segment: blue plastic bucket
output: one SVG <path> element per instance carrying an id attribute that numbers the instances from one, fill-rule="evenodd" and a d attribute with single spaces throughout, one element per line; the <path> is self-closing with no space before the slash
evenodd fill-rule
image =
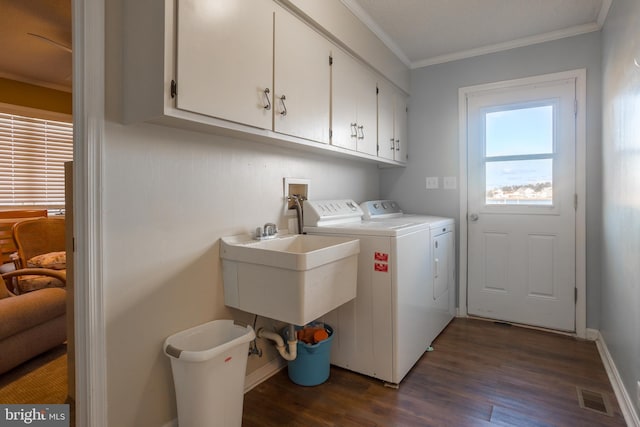
<path id="1" fill-rule="evenodd" d="M 323 383 L 329 378 L 330 372 L 330 366 L 331 344 L 333 337 L 333 329 L 328 325 L 324 324 L 324 327 L 330 337 L 316 344 L 308 344 L 301 341 L 297 342 L 297 356 L 295 360 L 288 362 L 288 377 L 296 384 L 304 386 L 315 386 Z M 288 328 L 284 328 L 282 334 L 287 341 L 288 339 Z M 301 328 L 296 326 L 296 330 Z"/>

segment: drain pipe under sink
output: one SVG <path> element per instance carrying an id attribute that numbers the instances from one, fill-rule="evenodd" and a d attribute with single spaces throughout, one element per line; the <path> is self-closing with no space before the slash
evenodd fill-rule
<path id="1" fill-rule="evenodd" d="M 296 359 L 297 355 L 297 339 L 287 341 L 288 345 L 288 353 L 285 345 L 282 336 L 277 333 L 264 330 L 265 329 L 261 328 L 257 332 L 257 337 L 268 339 L 274 341 L 276 348 L 281 356 L 288 361 L 292 361 Z M 295 337 L 295 327 L 291 324 L 289 327 L 289 337 Z"/>

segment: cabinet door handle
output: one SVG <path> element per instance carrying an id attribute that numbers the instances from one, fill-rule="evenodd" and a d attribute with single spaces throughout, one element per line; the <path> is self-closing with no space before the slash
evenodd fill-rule
<path id="1" fill-rule="evenodd" d="M 356 138 L 357 136 L 357 123 L 352 123 L 350 124 L 351 130 L 351 138 Z"/>
<path id="2" fill-rule="evenodd" d="M 400 140 L 398 139 L 395 140 L 396 144 L 395 149 L 396 151 L 400 151 Z"/>
<path id="3" fill-rule="evenodd" d="M 390 140 L 391 144 L 390 149 L 393 151 L 395 148 L 395 142 L 394 138 L 391 138 Z"/>
<path id="4" fill-rule="evenodd" d="M 360 131 L 360 135 L 358 135 L 358 139 L 364 139 L 365 137 L 363 128 L 365 127 L 362 125 L 360 126 L 359 126 L 356 128 Z"/>
<path id="5" fill-rule="evenodd" d="M 269 88 L 265 88 L 264 90 L 264 94 L 266 99 L 267 104 L 265 106 L 264 104 L 264 109 L 267 110 L 271 110 L 271 104 L 269 96 L 270 92 L 270 90 Z"/>
<path id="6" fill-rule="evenodd" d="M 280 99 L 283 109 L 280 113 L 282 116 L 286 116 L 287 114 L 287 110 L 285 102 L 286 98 L 285 95 L 282 95 L 280 98 Z"/>

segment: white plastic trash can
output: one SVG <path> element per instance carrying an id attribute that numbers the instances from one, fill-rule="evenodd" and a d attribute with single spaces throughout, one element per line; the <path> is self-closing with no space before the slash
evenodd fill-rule
<path id="1" fill-rule="evenodd" d="M 167 337 L 164 344 L 164 352 L 170 358 L 177 402 L 179 427 L 222 427 L 241 426 L 245 376 L 247 363 L 249 342 L 255 338 L 254 330 L 250 326 L 240 324 L 231 320 L 215 320 Z"/>

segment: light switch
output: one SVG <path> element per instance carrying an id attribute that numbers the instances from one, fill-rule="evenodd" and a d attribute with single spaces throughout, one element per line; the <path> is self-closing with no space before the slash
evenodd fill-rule
<path id="1" fill-rule="evenodd" d="M 457 178 L 454 176 L 450 176 L 448 177 L 444 177 L 443 180 L 443 185 L 444 189 L 452 189 L 450 190 L 456 189 L 457 185 Z"/>
<path id="2" fill-rule="evenodd" d="M 426 177 L 426 189 L 438 189 L 439 187 L 439 178 L 437 177 Z"/>

